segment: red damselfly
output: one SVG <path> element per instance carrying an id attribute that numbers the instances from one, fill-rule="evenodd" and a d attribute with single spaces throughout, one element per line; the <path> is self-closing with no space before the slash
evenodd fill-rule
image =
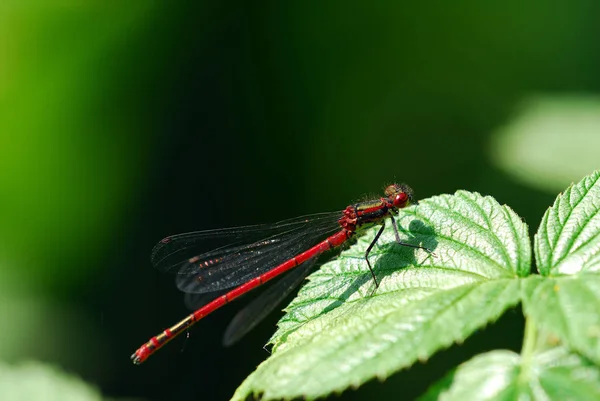
<path id="1" fill-rule="evenodd" d="M 385 228 L 385 219 L 390 217 L 397 244 L 429 251 L 426 247 L 401 242 L 394 214 L 397 210 L 414 203 L 412 190 L 406 184 L 392 184 L 385 188 L 384 197 L 351 205 L 341 212 L 324 213 L 287 220 L 270 225 L 261 225 L 195 232 L 169 236 L 159 242 L 152 251 L 151 263 L 160 270 L 177 273 L 176 281 L 179 289 L 186 293 L 188 304 L 196 304 L 203 295 L 212 293 L 212 300 L 176 324 L 153 337 L 139 348 L 130 358 L 136 364 L 140 364 L 169 341 L 201 319 L 227 303 L 289 270 L 296 268 L 239 313 L 234 319 L 226 331 L 224 343 L 233 343 L 253 327 L 266 315 L 305 278 L 318 256 L 331 249 L 339 247 L 368 227 L 375 225 L 381 226 L 365 253 L 365 259 L 377 289 L 378 280 L 367 257 Z M 200 249 L 206 249 L 207 243 L 215 239 L 229 242 L 206 253 L 200 253 Z M 213 295 L 224 291 L 222 295 Z"/>

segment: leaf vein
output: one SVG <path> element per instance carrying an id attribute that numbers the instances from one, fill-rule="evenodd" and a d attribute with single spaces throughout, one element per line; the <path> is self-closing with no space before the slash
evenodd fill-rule
<path id="1" fill-rule="evenodd" d="M 579 205 L 586 197 L 592 187 L 596 185 L 596 184 L 600 179 L 600 175 L 598 175 L 592 184 L 588 187 L 584 186 L 586 190 L 586 194 L 581 196 L 574 205 L 570 207 L 570 209 L 565 220 L 565 224 L 561 224 L 558 232 L 555 236 L 555 245 L 558 241 L 558 240 L 562 235 L 567 222 L 570 218 L 574 211 Z M 555 266 L 563 260 L 566 256 L 575 241 L 572 242 L 570 242 L 567 250 L 561 258 L 552 264 Z M 569 198 L 573 191 L 574 187 L 569 188 Z M 559 209 L 554 209 L 557 214 Z"/>
<path id="2" fill-rule="evenodd" d="M 489 217 L 486 213 L 484 209 L 478 204 L 471 199 L 465 196 L 461 193 L 461 198 L 465 200 L 469 203 L 473 205 L 476 209 L 480 211 L 480 213 L 484 219 L 487 223 L 487 230 L 491 235 L 491 237 L 495 239 L 496 244 L 502 249 L 502 253 L 506 262 L 508 266 L 512 266 L 512 264 L 506 248 L 501 240 L 496 233 L 492 230 L 493 224 Z M 503 211 L 505 209 L 500 206 Z"/>

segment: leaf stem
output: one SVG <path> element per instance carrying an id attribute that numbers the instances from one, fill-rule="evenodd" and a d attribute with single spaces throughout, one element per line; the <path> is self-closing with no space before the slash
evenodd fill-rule
<path id="1" fill-rule="evenodd" d="M 521 353 L 521 371 L 519 376 L 519 380 L 523 383 L 529 381 L 529 375 L 531 362 L 533 357 L 536 346 L 537 340 L 538 335 L 537 328 L 534 321 L 530 318 L 526 318 L 525 327 L 524 339 L 522 348 Z"/>

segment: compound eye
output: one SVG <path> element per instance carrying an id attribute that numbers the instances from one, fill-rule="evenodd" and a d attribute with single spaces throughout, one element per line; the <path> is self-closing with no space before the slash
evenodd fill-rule
<path id="1" fill-rule="evenodd" d="M 408 205 L 409 198 L 407 194 L 403 192 L 401 192 L 395 196 L 393 201 L 393 205 L 398 208 L 402 208 Z"/>

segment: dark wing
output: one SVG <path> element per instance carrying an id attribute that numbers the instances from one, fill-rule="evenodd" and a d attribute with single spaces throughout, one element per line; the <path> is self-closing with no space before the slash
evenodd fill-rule
<path id="1" fill-rule="evenodd" d="M 282 278 L 277 279 L 272 283 L 267 284 L 267 289 L 238 312 L 229 324 L 223 337 L 223 345 L 227 347 L 236 343 L 259 324 L 265 318 L 292 292 L 297 288 L 310 272 L 318 258 L 314 258 L 288 272 L 284 273 Z M 196 310 L 222 295 L 229 290 L 224 290 L 215 292 L 201 294 L 189 293 L 185 293 L 184 300 L 186 307 L 192 310 Z"/>
<path id="2" fill-rule="evenodd" d="M 340 211 L 301 217 L 269 225 L 261 225 L 195 232 L 171 236 L 162 240 L 154 247 L 151 259 L 154 266 L 160 270 L 177 273 L 176 282 L 179 289 L 185 292 L 198 294 L 222 290 L 240 285 L 268 271 L 309 248 L 340 229 L 337 222 L 341 215 Z"/>
<path id="3" fill-rule="evenodd" d="M 307 276 L 318 258 L 314 258 L 295 268 L 261 294 L 250 303 L 237 313 L 228 326 L 223 338 L 223 345 L 227 347 L 232 345 L 237 342 L 257 325 L 277 307 Z"/>

